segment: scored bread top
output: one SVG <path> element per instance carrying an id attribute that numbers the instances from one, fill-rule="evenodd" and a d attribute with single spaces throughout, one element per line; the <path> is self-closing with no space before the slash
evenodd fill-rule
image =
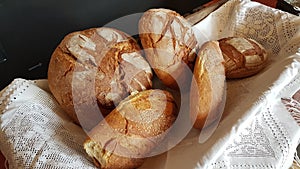
<path id="1" fill-rule="evenodd" d="M 145 51 L 146 57 L 152 67 L 160 80 L 166 85 L 173 88 L 176 88 L 176 81 L 186 81 L 186 74 L 187 68 L 192 69 L 195 58 L 195 50 L 197 43 L 192 27 L 182 16 L 174 11 L 167 9 L 160 8 L 158 9 L 151 9 L 145 12 L 139 22 L 139 34 L 144 51 Z"/>
<path id="2" fill-rule="evenodd" d="M 56 48 L 51 57 L 48 70 L 48 78 L 50 90 L 63 108 L 78 124 L 79 122 L 78 115 L 83 113 L 88 117 L 91 113 L 95 117 L 98 112 L 95 110 L 89 110 L 89 107 L 97 107 L 97 105 L 107 108 L 111 108 L 118 104 L 120 101 L 131 93 L 148 89 L 152 87 L 152 73 L 151 68 L 147 61 L 142 57 L 140 48 L 135 40 L 125 33 L 115 29 L 102 27 L 100 28 L 93 28 L 68 34 Z M 73 104 L 77 104 L 76 111 L 75 109 Z"/>
<path id="3" fill-rule="evenodd" d="M 250 76 L 256 74 L 266 66 L 268 57 L 265 48 L 260 44 L 256 41 L 252 39 L 243 37 L 226 37 L 228 38 L 223 38 L 219 40 L 220 45 L 225 61 L 226 77 L 229 78 L 241 78 Z"/>
<path id="4" fill-rule="evenodd" d="M 176 119 L 178 112 L 178 110 L 173 97 L 170 93 L 159 89 L 153 90 L 146 90 L 130 96 L 123 100 L 110 114 L 88 133 L 88 138 L 84 144 L 84 148 L 89 155 L 96 160 L 96 164 L 100 165 L 103 168 L 135 168 L 141 165 L 144 158 L 146 158 L 153 149 L 158 146 L 168 133 Z"/>
<path id="5" fill-rule="evenodd" d="M 177 115 L 178 111 L 176 104 L 173 97 L 169 92 L 157 89 L 153 89 L 140 92 L 129 96 L 120 102 L 120 103 L 103 121 L 103 123 L 107 123 L 112 129 L 117 129 L 118 132 L 128 135 L 137 135 L 146 138 L 158 136 L 170 128 L 170 127 L 175 120 Z M 103 126 L 100 124 L 92 130 L 90 134 L 91 134 L 95 140 L 99 134 L 99 130 L 96 129 Z M 100 137 L 97 139 L 101 139 Z"/>

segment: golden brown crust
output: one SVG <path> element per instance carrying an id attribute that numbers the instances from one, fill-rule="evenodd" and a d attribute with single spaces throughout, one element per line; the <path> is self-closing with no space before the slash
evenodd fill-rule
<path id="1" fill-rule="evenodd" d="M 84 144 L 85 151 L 100 164 L 102 168 L 135 168 L 141 165 L 144 160 L 151 151 L 165 136 L 176 119 L 178 111 L 172 95 L 168 92 L 156 89 L 157 90 L 146 90 L 130 96 L 124 100 L 102 121 L 88 134 L 90 136 Z"/>
<path id="2" fill-rule="evenodd" d="M 50 90 L 64 110 L 70 115 L 75 122 L 82 125 L 86 128 L 85 125 L 96 124 L 100 121 L 98 104 L 101 109 L 111 109 L 130 93 L 148 89 L 152 87 L 152 74 L 150 66 L 142 56 L 138 45 L 136 41 L 128 35 L 115 29 L 101 27 L 103 28 L 93 28 L 68 34 L 58 46 L 52 54 L 48 70 L 48 78 Z"/>
<path id="3" fill-rule="evenodd" d="M 191 87 L 190 96 L 190 112 L 192 120 L 194 123 L 194 127 L 200 129 L 211 124 L 211 123 L 215 121 L 220 114 L 218 113 L 223 113 L 220 107 L 225 100 L 223 100 L 225 92 L 225 79 L 224 60 L 217 41 L 211 41 L 205 43 L 200 49 L 195 63 L 194 72 L 194 76 Z M 209 115 L 209 119 L 207 118 Z"/>
<path id="4" fill-rule="evenodd" d="M 225 60 L 225 65 L 226 77 L 229 78 L 242 78 L 246 77 L 251 76 L 261 71 L 267 64 L 267 59 L 268 59 L 266 50 L 256 41 L 252 39 L 241 37 L 230 37 L 226 38 L 223 38 L 219 40 L 220 46 L 221 49 Z"/>
<path id="5" fill-rule="evenodd" d="M 110 154 L 109 159 L 105 160 L 102 161 L 102 164 L 98 161 L 96 157 L 92 157 L 94 165 L 99 168 L 104 169 L 133 169 L 143 164 L 145 160 L 144 158 L 128 158 L 121 156 L 115 155 L 111 155 Z M 96 148 L 98 143 L 89 138 L 84 142 L 84 148 L 85 148 L 87 152 L 92 154 L 94 150 L 89 150 L 92 148 Z M 101 150 L 103 154 L 105 153 L 105 150 Z M 99 147 L 97 148 L 101 149 L 101 147 Z M 99 154 L 101 154 L 100 152 Z M 103 156 L 102 158 L 104 158 Z"/>
<path id="6" fill-rule="evenodd" d="M 158 77 L 165 85 L 173 88 L 177 88 L 176 81 L 187 81 L 186 76 L 188 67 L 193 68 L 193 65 L 196 54 L 195 55 L 195 50 L 197 42 L 195 37 L 191 26 L 184 18 L 174 11 L 160 8 L 161 9 L 151 9 L 145 12 L 139 22 L 139 33 L 142 45 L 144 49 L 147 59 L 154 70 Z"/>

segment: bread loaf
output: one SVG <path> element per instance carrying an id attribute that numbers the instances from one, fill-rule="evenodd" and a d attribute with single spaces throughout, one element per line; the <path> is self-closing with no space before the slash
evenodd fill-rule
<path id="1" fill-rule="evenodd" d="M 125 33 L 115 29 L 102 27 L 103 28 L 93 28 L 68 34 L 56 48 L 51 57 L 48 70 L 48 80 L 50 89 L 56 99 L 61 106 L 70 116 L 76 123 L 80 124 L 85 128 L 90 128 L 97 124 L 101 119 L 100 110 L 112 108 L 131 93 L 148 89 L 152 87 L 152 72 L 150 66 L 145 59 L 141 56 L 140 48 L 135 40 Z"/>
<path id="2" fill-rule="evenodd" d="M 250 76 L 255 74 L 262 70 L 267 64 L 267 53 L 264 47 L 256 41 L 252 39 L 248 38 L 240 37 L 229 37 L 227 38 L 223 38 L 219 40 L 220 45 L 225 61 L 226 78 L 241 78 Z"/>
<path id="3" fill-rule="evenodd" d="M 197 42 L 192 28 L 190 24 L 179 14 L 172 10 L 159 8 L 160 9 L 151 9 L 145 12 L 141 18 L 139 22 L 139 33 L 140 39 L 146 55 L 146 57 L 159 79 L 167 86 L 173 88 L 178 88 L 178 83 L 182 82 L 186 82 L 190 81 L 187 76 L 187 71 L 191 71 L 187 68 L 193 68 L 194 60 L 196 55 L 195 50 Z"/>
<path id="4" fill-rule="evenodd" d="M 155 89 L 157 90 L 146 90 L 130 96 L 125 99 L 102 121 L 88 133 L 89 137 L 84 144 L 84 148 L 89 156 L 94 159 L 95 164 L 100 168 L 105 169 L 118 169 L 137 168 L 142 164 L 147 156 L 155 146 L 161 142 L 168 132 L 171 126 L 175 121 L 178 111 L 172 95 L 166 91 Z"/>
<path id="5" fill-rule="evenodd" d="M 208 126 L 214 122 L 223 112 L 224 104 L 226 99 L 225 94 L 225 75 L 224 60 L 219 45 L 217 41 L 209 41 L 202 45 L 200 49 L 195 63 L 194 72 L 194 77 L 192 81 L 190 93 L 190 112 L 191 118 L 194 124 L 194 128 L 200 129 L 204 127 Z"/>

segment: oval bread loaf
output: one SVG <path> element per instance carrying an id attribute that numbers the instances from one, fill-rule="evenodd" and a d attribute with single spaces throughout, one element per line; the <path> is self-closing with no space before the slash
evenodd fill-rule
<path id="1" fill-rule="evenodd" d="M 146 90 L 130 96 L 123 100 L 110 114 L 88 133 L 89 137 L 84 144 L 84 148 L 89 156 L 94 159 L 94 163 L 100 168 L 105 169 L 126 169 L 139 167 L 144 161 L 147 156 L 156 145 L 158 145 L 166 135 L 177 117 L 178 110 L 172 95 L 168 92 L 156 89 L 154 90 Z"/>
<path id="2" fill-rule="evenodd" d="M 195 55 L 195 50 L 197 43 L 193 30 L 190 24 L 179 14 L 172 10 L 159 8 L 160 9 L 151 9 L 145 12 L 141 18 L 139 22 L 139 33 L 140 39 L 146 55 L 146 57 L 151 66 L 158 77 L 166 86 L 173 88 L 178 88 L 178 82 L 188 82 L 186 72 L 189 71 L 188 68 L 192 69 L 196 54 Z"/>
<path id="3" fill-rule="evenodd" d="M 152 73 L 149 63 L 141 56 L 140 48 L 135 40 L 125 33 L 115 29 L 102 27 L 103 28 L 93 28 L 68 34 L 56 48 L 51 57 L 48 70 L 48 80 L 50 89 L 56 99 L 61 106 L 71 117 L 75 122 L 86 128 L 92 127 L 100 121 L 102 116 L 99 113 L 99 109 L 105 109 L 112 108 L 131 93 L 148 89 L 152 87 Z"/>
<path id="4" fill-rule="evenodd" d="M 266 65 L 268 57 L 267 58 L 267 53 L 263 46 L 253 39 L 241 37 L 229 37 L 227 38 L 223 38 L 219 40 L 220 45 L 225 61 L 226 78 L 241 78 L 250 76 L 255 74 L 262 70 Z"/>
<path id="5" fill-rule="evenodd" d="M 208 126 L 218 119 L 223 112 L 225 101 L 226 100 L 225 93 L 226 90 L 225 85 L 225 75 L 224 60 L 220 49 L 217 41 L 210 41 L 203 44 L 200 49 L 195 63 L 194 72 L 194 77 L 192 81 L 190 93 L 190 115 L 194 125 L 194 128 L 200 129 Z"/>

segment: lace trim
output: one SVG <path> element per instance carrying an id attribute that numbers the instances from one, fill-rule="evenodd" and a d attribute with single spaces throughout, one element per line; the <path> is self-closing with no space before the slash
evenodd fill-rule
<path id="1" fill-rule="evenodd" d="M 272 9 L 270 8 L 249 8 L 251 9 L 246 9 L 246 11 L 240 11 L 244 13 L 245 14 L 238 15 L 239 17 L 236 22 L 234 30 L 236 30 L 235 33 L 236 36 L 244 36 L 246 35 L 251 38 L 256 39 L 259 43 L 264 44 L 264 48 L 271 49 L 272 54 L 278 54 L 281 49 L 279 41 L 279 38 L 275 28 L 276 28 L 276 15 L 274 15 Z M 262 20 L 261 18 L 266 18 Z"/>
<path id="2" fill-rule="evenodd" d="M 283 155 L 282 154 L 283 159 L 281 163 L 281 168 L 283 167 L 285 163 L 288 159 L 287 159 L 289 152 L 291 142 L 288 140 L 288 135 L 286 130 L 284 130 L 284 129 L 277 118 L 275 117 L 273 112 L 268 108 L 267 111 L 262 113 L 263 117 L 263 119 L 266 123 L 270 129 L 280 148 Z"/>
<path id="3" fill-rule="evenodd" d="M 24 92 L 28 89 L 30 84 L 28 83 L 33 82 L 23 79 L 15 79 L 13 82 L 4 89 L 1 91 L 0 104 L 0 114 L 3 114 L 14 101 L 15 100 Z"/>
<path id="4" fill-rule="evenodd" d="M 263 169 L 270 168 L 268 169 L 273 169 L 275 168 L 271 165 L 263 164 L 247 164 L 231 165 L 225 165 L 230 163 L 229 162 L 224 160 L 216 162 L 212 164 L 211 163 L 211 167 L 214 169 L 223 169 L 228 168 L 233 169 L 248 168 Z"/>

